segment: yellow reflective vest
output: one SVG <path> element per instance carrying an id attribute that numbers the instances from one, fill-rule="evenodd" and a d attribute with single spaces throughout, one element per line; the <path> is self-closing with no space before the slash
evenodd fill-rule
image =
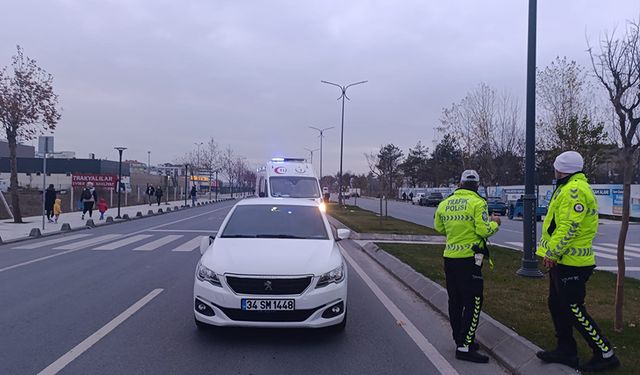
<path id="1" fill-rule="evenodd" d="M 584 174 L 580 172 L 573 175 L 563 184 L 558 185 L 553 195 L 548 208 L 548 212 L 543 224 L 542 235 L 536 253 L 540 257 L 547 257 L 555 261 L 559 264 L 578 267 L 595 265 L 595 258 L 592 247 L 592 243 L 598 231 L 598 208 L 596 198 Z"/>
<path id="2" fill-rule="evenodd" d="M 465 258 L 474 256 L 473 245 L 479 245 L 498 231 L 498 224 L 489 220 L 487 202 L 475 192 L 467 189 L 457 189 L 453 194 L 439 204 L 434 217 L 435 227 L 437 231 L 446 235 L 446 245 L 444 253 L 444 257 L 449 258 Z"/>

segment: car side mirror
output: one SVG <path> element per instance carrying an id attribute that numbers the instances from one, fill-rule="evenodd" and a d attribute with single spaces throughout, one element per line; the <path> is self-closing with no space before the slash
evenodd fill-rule
<path id="1" fill-rule="evenodd" d="M 349 229 L 337 229 L 337 234 L 338 240 L 345 240 L 350 238 L 351 232 Z"/>
<path id="2" fill-rule="evenodd" d="M 216 237 L 210 236 L 206 237 L 203 237 L 201 240 L 200 247 L 200 251 L 201 255 L 203 255 L 211 244 L 214 242 L 215 238 Z"/>

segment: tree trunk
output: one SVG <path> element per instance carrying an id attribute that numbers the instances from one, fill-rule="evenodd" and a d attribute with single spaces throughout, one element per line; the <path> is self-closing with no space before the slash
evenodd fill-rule
<path id="1" fill-rule="evenodd" d="M 17 144 L 16 133 L 7 130 L 7 140 L 9 149 L 10 165 L 11 174 L 10 175 L 11 203 L 12 207 L 12 211 L 14 219 L 14 223 L 22 223 L 22 217 L 19 203 L 18 186 L 17 156 L 16 154 Z"/>
<path id="2" fill-rule="evenodd" d="M 627 234 L 629 226 L 630 216 L 630 202 L 631 184 L 633 177 L 633 149 L 627 148 L 623 151 L 624 155 L 623 159 L 624 163 L 623 184 L 623 204 L 621 228 L 619 233 L 617 253 L 617 264 L 618 268 L 617 277 L 615 301 L 614 331 L 618 332 L 622 332 L 624 325 L 623 315 L 624 295 L 624 283 L 626 267 L 625 263 L 624 254 Z"/>

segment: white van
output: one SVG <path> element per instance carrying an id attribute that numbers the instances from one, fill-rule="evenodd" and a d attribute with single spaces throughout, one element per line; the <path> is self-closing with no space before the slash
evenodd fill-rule
<path id="1" fill-rule="evenodd" d="M 292 198 L 305 198 L 317 200 L 319 203 L 322 201 L 319 181 L 314 172 L 311 164 L 307 163 L 305 159 L 293 158 L 274 158 L 258 169 L 257 174 L 256 189 L 259 197 Z"/>

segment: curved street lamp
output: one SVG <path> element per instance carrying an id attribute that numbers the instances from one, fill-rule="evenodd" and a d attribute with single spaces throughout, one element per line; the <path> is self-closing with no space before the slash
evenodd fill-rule
<path id="1" fill-rule="evenodd" d="M 343 99 L 342 100 L 341 130 L 340 153 L 340 158 L 339 181 L 339 190 L 338 199 L 339 205 L 342 205 L 342 186 L 343 164 L 343 158 L 344 120 L 344 107 L 345 99 L 350 100 L 346 94 L 347 88 L 357 85 L 366 83 L 369 81 L 361 81 L 353 83 L 344 86 L 324 80 L 320 82 L 331 85 L 340 88 L 341 92 L 341 96 L 337 100 Z"/>

